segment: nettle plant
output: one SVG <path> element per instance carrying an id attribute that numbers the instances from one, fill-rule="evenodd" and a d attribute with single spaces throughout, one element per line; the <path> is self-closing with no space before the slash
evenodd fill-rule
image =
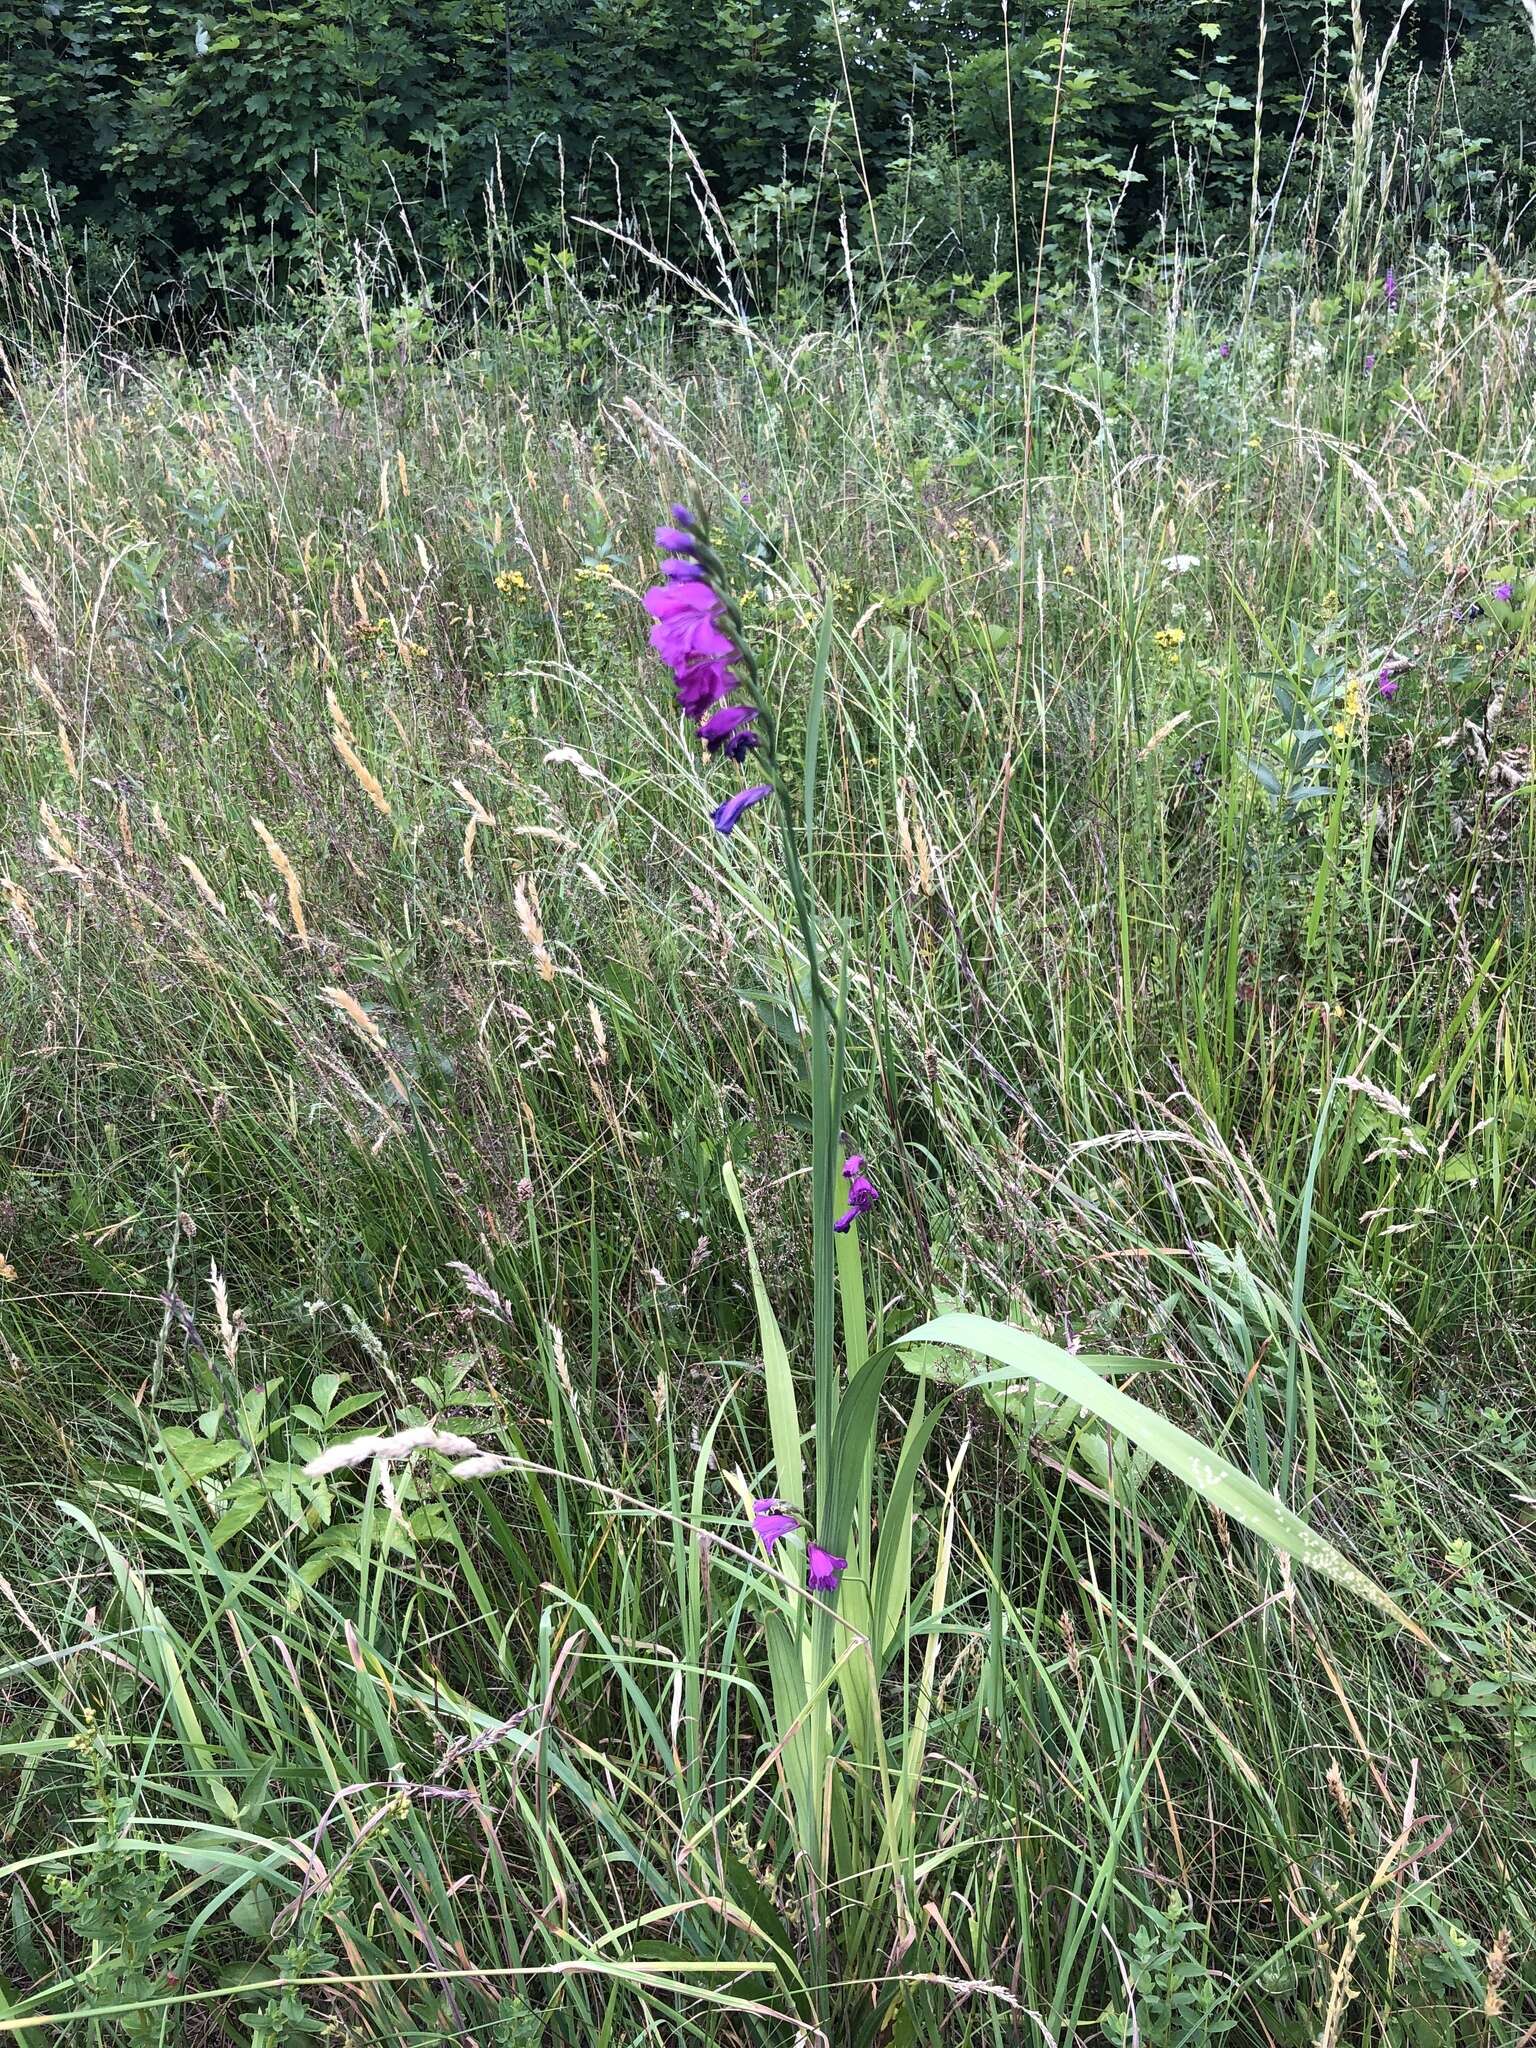
<path id="1" fill-rule="evenodd" d="M 797 1008 L 809 1037 L 813 1282 L 811 1374 L 798 1373 L 763 1281 L 736 1178 L 727 1166 L 727 1190 L 742 1227 L 762 1340 L 772 1490 L 735 1482 L 762 1561 L 758 1607 L 770 1672 L 776 1740 L 766 1761 L 729 1804 L 736 1808 L 774 1768 L 782 1772 L 793 1817 L 800 1945 L 796 2016 L 819 2025 L 826 2017 L 809 1987 L 829 1984 L 834 1901 L 856 1893 L 865 1909 L 885 1892 L 898 1951 L 910 1944 L 919 1916 L 918 1808 L 941 1632 L 929 1628 L 918 1689 L 903 1692 L 905 1726 L 887 1742 L 881 1684 L 913 1635 L 913 1494 L 944 1402 L 930 1403 L 929 1386 L 984 1393 L 994 1407 L 1039 1387 L 1128 1443 L 1269 1545 L 1334 1580 L 1422 1637 L 1397 1603 L 1277 1498 L 1207 1445 L 1124 1392 L 1113 1379 L 1147 1362 L 1076 1356 L 1037 1335 L 975 1313 L 947 1312 L 872 1350 L 860 1242 L 880 1199 L 870 1162 L 844 1145 L 849 1042 L 849 934 L 820 925 L 813 874 L 817 770 L 831 634 L 825 619 L 808 693 L 806 757 L 794 777 L 779 748 L 778 727 L 720 556 L 702 519 L 680 504 L 657 532 L 663 580 L 645 596 L 653 647 L 674 673 L 678 708 L 711 755 L 754 776 L 726 795 L 712 813 L 715 830 L 727 838 L 760 806 L 773 817 L 801 952 Z M 915 1376 L 901 1447 L 876 1499 L 876 1436 L 882 1392 L 898 1360 Z M 957 1467 L 949 1474 L 929 1597 L 934 1619 L 946 1603 L 956 1524 Z"/>

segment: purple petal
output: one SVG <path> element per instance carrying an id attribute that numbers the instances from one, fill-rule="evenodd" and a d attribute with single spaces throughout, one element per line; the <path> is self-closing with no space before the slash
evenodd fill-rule
<path id="1" fill-rule="evenodd" d="M 679 526 L 660 525 L 656 528 L 654 534 L 655 544 L 659 549 L 679 553 L 686 553 L 695 546 L 695 536 L 686 529 Z"/>
<path id="2" fill-rule="evenodd" d="M 834 1232 L 845 1233 L 854 1221 L 868 1213 L 880 1199 L 879 1190 L 863 1171 L 863 1155 L 852 1155 L 843 1170 L 850 1183 L 845 1211 L 833 1222 Z"/>
<path id="3" fill-rule="evenodd" d="M 835 1592 L 841 1576 L 847 1567 L 847 1559 L 835 1556 L 817 1543 L 810 1543 L 807 1550 L 808 1586 L 814 1592 Z"/>
<path id="4" fill-rule="evenodd" d="M 771 1557 L 775 1542 L 799 1528 L 797 1516 L 780 1508 L 778 1501 L 772 1497 L 754 1500 L 752 1511 L 754 1527 L 767 1553 Z"/>
<path id="5" fill-rule="evenodd" d="M 722 661 L 735 659 L 739 652 L 734 642 L 705 615 L 661 620 L 651 631 L 650 642 L 657 654 L 678 672 L 700 660 Z"/>
<path id="6" fill-rule="evenodd" d="M 723 802 L 712 814 L 712 822 L 716 831 L 723 835 L 729 835 L 744 812 L 772 794 L 772 785 L 762 784 L 737 792 Z"/>
<path id="7" fill-rule="evenodd" d="M 704 720 L 700 728 L 701 735 L 712 753 L 724 746 L 729 751 L 734 736 L 738 743 L 756 743 L 756 735 L 742 729 L 750 726 L 759 714 L 756 705 L 724 705 Z"/>
<path id="8" fill-rule="evenodd" d="M 701 576 L 690 578 L 677 578 L 646 590 L 643 601 L 647 611 L 656 621 L 663 622 L 682 617 L 710 616 L 721 607 L 721 599 Z"/>
<path id="9" fill-rule="evenodd" d="M 676 668 L 678 708 L 697 721 L 730 694 L 738 686 L 739 680 L 727 659 L 685 661 Z M 732 659 L 736 651 L 732 648 Z"/>

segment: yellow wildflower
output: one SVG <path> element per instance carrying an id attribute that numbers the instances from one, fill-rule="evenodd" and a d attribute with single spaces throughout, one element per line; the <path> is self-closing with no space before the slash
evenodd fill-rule
<path id="1" fill-rule="evenodd" d="M 496 589 L 504 596 L 516 596 L 520 602 L 525 598 L 527 591 L 527 579 L 521 571 L 513 569 L 499 572 L 495 578 Z"/>
<path id="2" fill-rule="evenodd" d="M 1183 647 L 1185 636 L 1183 629 L 1170 626 L 1158 630 L 1154 636 L 1155 644 L 1164 651 L 1173 652 Z"/>
<path id="3" fill-rule="evenodd" d="M 1339 714 L 1333 728 L 1334 738 L 1345 739 L 1360 715 L 1363 702 L 1363 679 L 1360 673 L 1351 671 L 1347 676 L 1345 689 L 1340 703 Z"/>

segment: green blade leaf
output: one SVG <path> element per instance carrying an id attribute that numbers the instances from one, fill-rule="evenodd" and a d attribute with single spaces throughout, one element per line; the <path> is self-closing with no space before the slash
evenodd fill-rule
<path id="1" fill-rule="evenodd" d="M 911 1344 L 940 1344 L 995 1360 L 1002 1370 L 978 1375 L 968 1384 L 980 1388 L 1023 1378 L 1035 1379 L 1079 1405 L 1138 1446 L 1212 1505 L 1277 1549 L 1336 1582 L 1389 1616 L 1426 1645 L 1430 1639 L 1388 1594 L 1300 1518 L 1248 1476 L 1196 1438 L 1103 1379 L 1080 1360 L 1032 1334 L 971 1313 L 946 1313 L 899 1339 L 899 1349 Z"/>
<path id="2" fill-rule="evenodd" d="M 722 1171 L 725 1187 L 743 1234 L 759 1324 L 770 1429 L 776 1471 L 775 1494 L 789 1506 L 803 1512 L 804 1490 L 800 1429 L 792 1364 L 764 1283 L 735 1170 L 728 1162 Z"/>

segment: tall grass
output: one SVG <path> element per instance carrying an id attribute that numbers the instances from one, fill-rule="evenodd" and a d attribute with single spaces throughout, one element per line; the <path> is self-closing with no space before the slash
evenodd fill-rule
<path id="1" fill-rule="evenodd" d="M 19 345 L 0 446 L 0 573 L 11 621 L 0 744 L 1 1255 L 6 1890 L 0 2030 L 45 2039 L 833 2042 L 1506 2042 L 1528 2025 L 1536 1707 L 1530 1599 L 1532 1239 L 1531 286 L 1494 269 L 1409 268 L 1394 312 L 1372 278 L 1304 300 L 1265 284 L 1245 308 L 1176 253 L 1082 303 L 1045 293 L 1028 347 L 984 304 L 774 331 L 593 308 L 558 270 L 469 330 L 354 287 L 203 362 Z M 879 1772 L 833 1710 L 846 1805 L 900 1820 L 868 1874 L 809 1915 L 741 1497 L 770 1462 L 762 1343 L 725 1165 L 791 1357 L 811 1355 L 804 1017 L 783 995 L 791 904 L 766 838 L 711 836 L 702 766 L 672 724 L 637 605 L 656 508 L 679 495 L 710 508 L 791 738 L 830 617 L 824 757 L 812 833 L 822 909 L 856 931 L 847 1125 L 886 1171 L 865 1254 L 875 1339 L 950 1307 L 998 1315 L 1077 1348 L 1139 1356 L 1136 1395 L 1217 1444 L 1377 1576 L 1431 1636 L 1429 1651 L 1175 1492 L 1070 1404 L 977 1392 L 945 1411 L 909 1479 L 913 1598 L 878 1696 Z M 458 1482 L 434 1451 L 316 1481 L 302 1465 L 348 1431 L 432 1425 L 517 1460 L 515 1472 Z M 879 1493 L 894 1482 L 917 1383 L 886 1385 Z"/>

